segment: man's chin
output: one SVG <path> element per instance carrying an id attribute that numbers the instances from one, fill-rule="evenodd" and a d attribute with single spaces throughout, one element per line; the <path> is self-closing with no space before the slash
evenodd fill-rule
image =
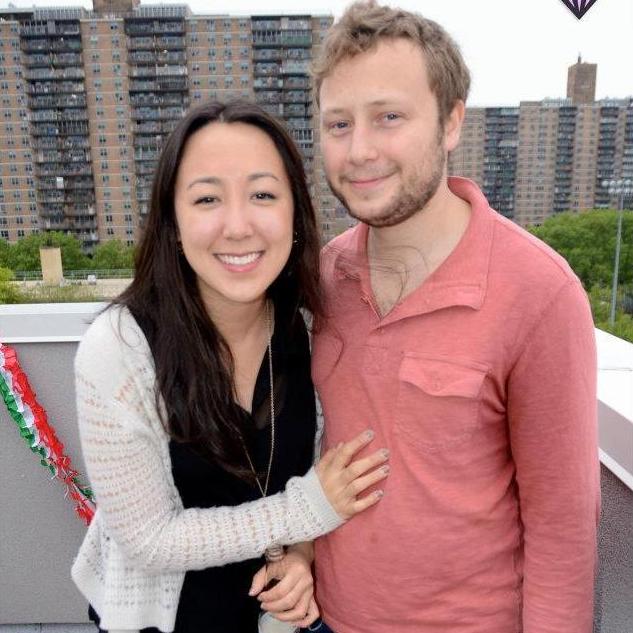
<path id="1" fill-rule="evenodd" d="M 390 207 L 386 208 L 352 208 L 348 207 L 348 211 L 351 216 L 357 220 L 366 224 L 374 228 L 381 228 L 394 226 L 401 223 L 410 217 L 411 213 L 403 213 L 402 209 Z"/>

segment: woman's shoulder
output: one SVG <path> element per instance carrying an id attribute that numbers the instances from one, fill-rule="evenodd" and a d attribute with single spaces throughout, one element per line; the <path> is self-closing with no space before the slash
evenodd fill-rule
<path id="1" fill-rule="evenodd" d="M 83 336 L 78 348 L 75 363 L 75 367 L 83 367 L 95 364 L 103 368 L 113 371 L 119 366 L 139 363 L 146 363 L 150 356 L 148 343 L 141 329 L 127 307 L 118 305 L 113 305 L 108 307 L 97 316 Z"/>

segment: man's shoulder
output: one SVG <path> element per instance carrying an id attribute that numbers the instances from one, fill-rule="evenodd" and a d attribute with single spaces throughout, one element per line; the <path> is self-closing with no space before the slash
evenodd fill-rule
<path id="1" fill-rule="evenodd" d="M 528 283 L 537 279 L 542 283 L 546 281 L 563 285 L 570 281 L 578 281 L 577 276 L 563 257 L 544 242 L 523 228 L 491 209 L 494 223 L 494 241 L 491 254 L 491 268 L 496 267 L 509 274 L 514 273 L 521 276 Z"/>
<path id="2" fill-rule="evenodd" d="M 323 248 L 321 252 L 321 255 L 324 260 L 332 259 L 342 252 L 348 252 L 352 250 L 356 251 L 358 244 L 358 234 L 361 228 L 361 224 L 357 224 L 338 235 L 328 242 Z"/>

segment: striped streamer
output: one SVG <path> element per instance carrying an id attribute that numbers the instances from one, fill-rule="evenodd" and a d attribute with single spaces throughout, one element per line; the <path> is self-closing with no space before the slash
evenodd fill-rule
<path id="1" fill-rule="evenodd" d="M 46 467 L 54 478 L 60 480 L 66 488 L 66 495 L 74 501 L 76 514 L 88 525 L 91 521 L 95 510 L 93 494 L 90 487 L 81 484 L 78 473 L 72 466 L 70 458 L 64 453 L 64 447 L 57 437 L 47 418 L 46 412 L 39 404 L 25 374 L 20 367 L 15 350 L 7 345 L 0 343 L 0 394 L 7 407 L 10 416 L 16 424 L 20 433 L 33 453 L 38 455 L 42 466 Z"/>

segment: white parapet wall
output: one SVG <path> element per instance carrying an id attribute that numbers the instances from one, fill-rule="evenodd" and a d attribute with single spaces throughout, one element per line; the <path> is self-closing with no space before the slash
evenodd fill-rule
<path id="1" fill-rule="evenodd" d="M 70 580 L 69 569 L 86 528 L 75 516 L 61 486 L 46 473 L 18 433 L 4 406 L 0 403 L 0 561 L 0 633 L 85 633 L 86 605 Z M 603 464 L 603 525 L 601 529 L 601 569 L 597 587 L 596 633 L 619 633 L 633 630 L 621 622 L 633 622 L 633 597 L 627 577 L 633 578 L 633 412 L 633 345 L 596 329 L 598 352 L 598 403 L 600 458 Z M 77 431 L 72 364 L 77 345 L 92 320 L 106 304 L 100 303 L 44 304 L 0 305 L 0 340 L 15 347 L 22 366 L 75 466 L 84 473 Z"/>
<path id="2" fill-rule="evenodd" d="M 598 354 L 598 400 L 600 457 L 603 464 L 633 491 L 633 344 L 600 330 L 596 330 Z"/>

